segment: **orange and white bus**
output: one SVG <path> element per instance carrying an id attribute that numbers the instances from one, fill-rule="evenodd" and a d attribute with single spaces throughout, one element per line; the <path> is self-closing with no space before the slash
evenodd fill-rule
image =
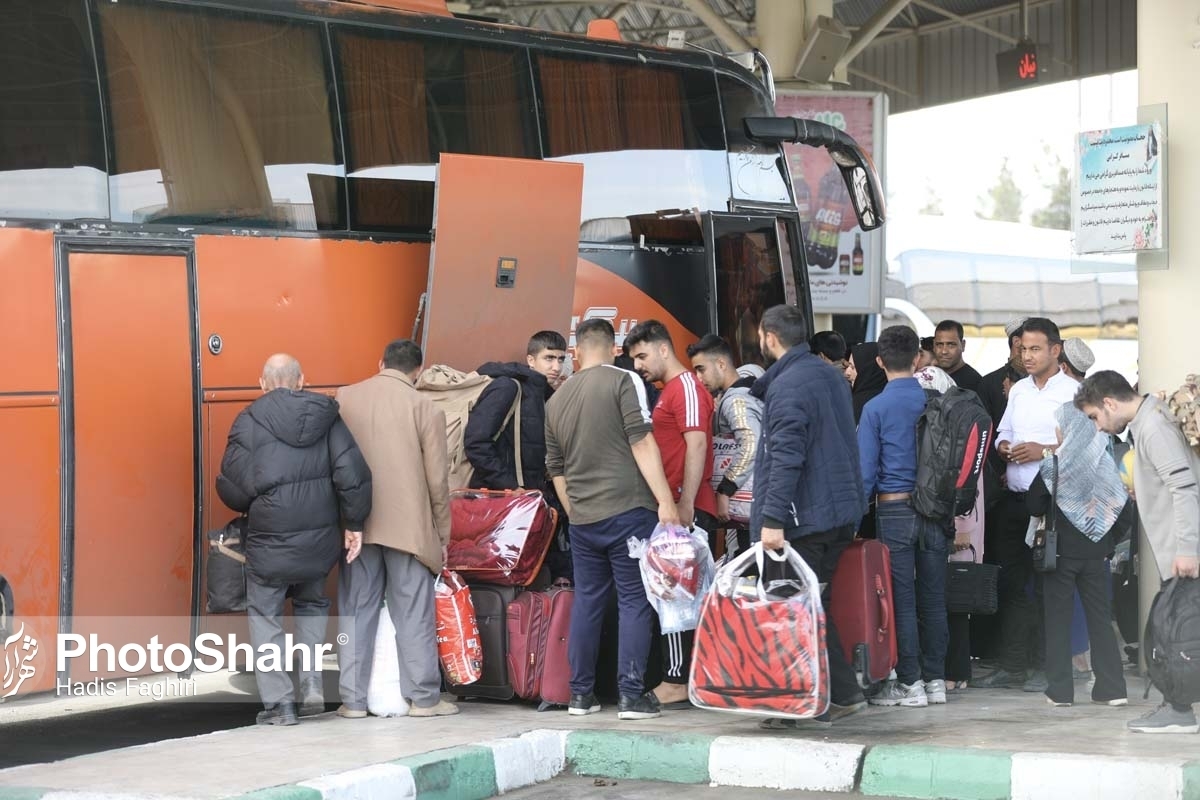
<path id="1" fill-rule="evenodd" d="M 792 141 L 827 147 L 841 168 L 864 229 L 882 224 L 881 195 L 873 167 L 851 139 L 822 125 L 772 117 L 771 81 L 722 56 L 621 43 L 613 27 L 584 38 L 454 18 L 438 0 L 5 0 L 0 20 L 0 332 L 5 352 L 0 383 L 0 572 L 18 617 L 52 619 L 65 634 L 85 618 L 154 616 L 192 620 L 190 636 L 216 621 L 203 615 L 203 534 L 231 517 L 215 496 L 214 481 L 232 419 L 257 393 L 257 378 L 266 355 L 283 350 L 299 357 L 311 387 L 326 391 L 371 375 L 386 341 L 416 335 L 433 361 L 471 370 L 483 361 L 518 357 L 530 332 L 598 315 L 611 318 L 619 333 L 651 315 L 667 322 L 682 347 L 710 330 L 727 336 L 744 362 L 761 359 L 754 333 L 761 310 L 784 301 L 811 311 L 803 246 L 780 143 Z M 49 673 L 26 682 L 20 693 L 47 691 L 66 676 Z"/>

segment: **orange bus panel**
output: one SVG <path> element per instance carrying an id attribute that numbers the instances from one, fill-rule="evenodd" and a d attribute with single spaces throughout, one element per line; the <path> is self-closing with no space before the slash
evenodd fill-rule
<path id="1" fill-rule="evenodd" d="M 205 389 L 257 387 L 263 364 L 272 353 L 288 352 L 300 360 L 308 384 L 330 386 L 352 383 L 375 373 L 385 345 L 396 338 L 410 338 L 428 273 L 429 245 L 292 238 L 256 238 L 206 235 L 197 237 L 195 254 L 199 300 L 202 379 Z M 207 342 L 216 333 L 223 344 L 219 355 L 212 354 Z"/>
<path id="2" fill-rule="evenodd" d="M 4 367 L 0 372 L 0 394 L 20 392 L 58 392 L 58 361 L 55 293 L 54 238 L 52 231 L 0 229 L 0 269 L 3 275 L 3 288 L 0 292 L 0 337 L 5 349 Z"/>
<path id="3" fill-rule="evenodd" d="M 444 363 L 469 372 L 484 362 L 522 360 L 530 334 L 545 329 L 567 333 L 574 288 L 582 194 L 583 166 L 572 163 L 443 154 L 438 171 L 435 230 L 423 342 L 427 363 Z M 499 288 L 500 273 L 513 280 L 510 288 Z"/>
<path id="4" fill-rule="evenodd" d="M 176 255 L 132 255 L 113 253 L 71 253 L 69 263 L 74 420 L 75 496 L 73 613 L 76 633 L 86 634 L 101 627 L 119 631 L 126 641 L 145 641 L 156 632 L 165 641 L 187 640 L 192 603 L 195 492 L 194 413 L 195 403 L 187 258 Z M 121 626 L 114 621 L 151 615 L 176 617 L 141 631 L 142 625 Z M 91 674 L 73 664 L 71 680 L 86 680 Z"/>

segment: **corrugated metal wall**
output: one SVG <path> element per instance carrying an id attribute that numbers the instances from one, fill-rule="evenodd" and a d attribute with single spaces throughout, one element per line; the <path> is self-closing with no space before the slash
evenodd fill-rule
<path id="1" fill-rule="evenodd" d="M 962 25 L 947 29 L 883 41 L 871 46 L 852 63 L 851 85 L 854 89 L 888 92 L 892 114 L 991 94 L 998 92 L 995 55 L 1013 45 L 981 31 Z M 1046 83 L 1136 68 L 1136 0 L 1055 0 L 1029 9 L 1029 35 L 1037 44 L 1041 70 L 1039 81 Z M 1015 10 L 981 21 L 990 28 L 1015 39 L 1021 36 L 1019 13 Z M 873 76 L 894 88 L 884 87 L 864 76 Z"/>

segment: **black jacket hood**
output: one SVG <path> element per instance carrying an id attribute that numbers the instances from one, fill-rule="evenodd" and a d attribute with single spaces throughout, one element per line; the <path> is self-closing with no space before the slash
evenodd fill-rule
<path id="1" fill-rule="evenodd" d="M 543 390 L 550 387 L 546 377 L 535 371 L 526 365 L 516 362 L 489 362 L 480 366 L 477 371 L 480 374 L 494 379 L 501 378 L 512 378 Z"/>
<path id="2" fill-rule="evenodd" d="M 307 447 L 321 440 L 329 431 L 339 414 L 339 405 L 331 398 L 311 392 L 276 388 L 254 402 L 249 409 L 250 416 L 279 440 L 294 447 Z"/>

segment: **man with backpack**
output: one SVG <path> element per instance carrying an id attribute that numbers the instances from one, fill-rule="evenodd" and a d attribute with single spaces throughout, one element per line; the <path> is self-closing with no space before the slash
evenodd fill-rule
<path id="1" fill-rule="evenodd" d="M 463 438 L 465 454 L 474 470 L 469 487 L 500 490 L 521 488 L 544 490 L 548 484 L 545 468 L 545 405 L 552 393 L 551 383 L 561 372 L 566 356 L 566 340 L 559 332 L 541 331 L 532 335 L 527 347 L 526 364 L 490 362 L 480 366 L 477 372 L 492 379 L 479 396 L 469 414 Z M 516 465 L 518 454 L 521 466 L 520 475 Z M 515 438 L 519 428 L 520 442 Z"/>
<path id="2" fill-rule="evenodd" d="M 1174 416 L 1163 401 L 1151 396 L 1140 397 L 1119 373 L 1102 370 L 1084 381 L 1073 401 L 1103 433 L 1118 434 L 1129 428 L 1134 450 L 1133 484 L 1139 514 L 1160 575 L 1166 578 L 1193 579 L 1200 577 L 1200 458 L 1187 442 Z M 1147 662 L 1165 699 L 1162 705 L 1128 724 L 1129 731 L 1147 733 L 1198 733 L 1200 729 L 1190 703 L 1198 699 L 1175 685 L 1187 682 L 1194 686 L 1200 682 L 1194 662 L 1172 660 L 1168 651 L 1165 672 L 1158 672 L 1153 652 L 1147 652 Z M 1153 624 L 1160 611 L 1158 600 L 1151 612 L 1150 627 L 1165 635 L 1175 632 Z M 1190 610 L 1191 630 L 1195 630 L 1196 613 Z M 1182 622 L 1182 615 L 1174 614 Z"/>
<path id="3" fill-rule="evenodd" d="M 463 436 L 464 453 L 473 470 L 469 488 L 497 490 L 525 489 L 542 491 L 548 503 L 559 512 L 559 527 L 546 559 L 551 578 L 570 580 L 572 573 L 567 537 L 568 521 L 545 470 L 545 428 L 546 406 L 566 362 L 566 339 L 556 331 L 544 330 L 533 334 L 528 343 L 525 363 L 487 363 L 479 367 L 478 374 L 493 379 L 483 389 L 470 410 Z"/>
<path id="4" fill-rule="evenodd" d="M 897 681 L 890 681 L 868 701 L 873 705 L 915 707 L 946 703 L 944 668 L 948 634 L 945 600 L 945 566 L 948 553 L 947 532 L 952 524 L 949 517 L 937 520 L 918 515 L 913 506 L 918 467 L 917 423 L 925 410 L 927 395 L 913 375 L 921 347 L 915 332 L 904 325 L 886 328 L 878 339 L 878 361 L 889 381 L 881 394 L 866 404 L 857 432 L 865 501 L 877 501 L 877 537 L 890 551 L 898 652 Z"/>

